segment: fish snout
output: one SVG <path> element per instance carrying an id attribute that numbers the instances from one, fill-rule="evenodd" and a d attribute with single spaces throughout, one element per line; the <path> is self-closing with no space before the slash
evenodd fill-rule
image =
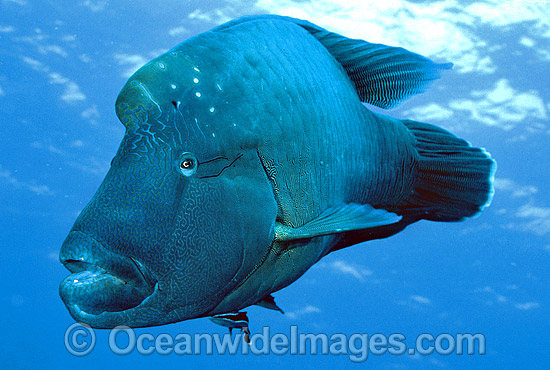
<path id="1" fill-rule="evenodd" d="M 80 231 L 71 231 L 63 244 L 60 254 L 60 262 L 72 273 L 60 283 L 60 296 L 75 319 L 79 321 L 81 314 L 98 315 L 104 312 L 119 312 L 133 308 L 141 304 L 145 299 L 153 294 L 157 281 L 149 270 L 142 264 L 134 258 L 120 255 L 113 252 L 104 247 L 100 242 Z"/>

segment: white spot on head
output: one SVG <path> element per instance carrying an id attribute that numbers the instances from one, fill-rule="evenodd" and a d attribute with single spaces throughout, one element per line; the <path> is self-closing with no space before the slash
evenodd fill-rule
<path id="1" fill-rule="evenodd" d="M 196 92 L 196 94 L 194 94 L 198 97 L 201 97 L 201 93 L 200 92 Z"/>
<path id="2" fill-rule="evenodd" d="M 216 108 L 212 107 L 208 110 L 212 113 L 216 110 L 214 109 Z"/>
<path id="3" fill-rule="evenodd" d="M 160 69 L 165 69 L 165 67 L 164 63 L 160 62 L 159 61 L 158 66 Z"/>
<path id="4" fill-rule="evenodd" d="M 198 78 L 194 78 L 193 81 L 194 83 L 198 83 L 199 81 L 199 79 Z"/>
<path id="5" fill-rule="evenodd" d="M 171 84 L 171 88 L 174 89 L 176 89 L 177 86 L 175 84 Z"/>
<path id="6" fill-rule="evenodd" d="M 194 67 L 195 72 L 196 71 L 199 72 L 201 71 L 197 68 L 199 67 Z"/>

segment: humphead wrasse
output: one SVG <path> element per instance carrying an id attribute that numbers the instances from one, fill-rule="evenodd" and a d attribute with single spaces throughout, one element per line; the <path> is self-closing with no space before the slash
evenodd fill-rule
<path id="1" fill-rule="evenodd" d="M 60 295 L 74 319 L 98 328 L 154 326 L 207 316 L 234 327 L 246 327 L 246 320 L 232 320 L 242 308 L 256 304 L 278 310 L 271 294 L 291 284 L 328 253 L 360 242 L 391 236 L 417 220 L 458 221 L 478 214 L 491 200 L 494 162 L 486 152 L 434 125 L 372 113 L 363 103 L 388 108 L 423 90 L 452 64 L 439 64 L 404 49 L 349 39 L 302 20 L 276 16 L 252 16 L 234 20 L 185 41 L 142 67 L 127 81 L 116 101 L 116 114 L 127 130 L 109 171 L 94 197 L 80 214 L 61 248 L 60 260 L 71 273 L 60 285 Z"/>

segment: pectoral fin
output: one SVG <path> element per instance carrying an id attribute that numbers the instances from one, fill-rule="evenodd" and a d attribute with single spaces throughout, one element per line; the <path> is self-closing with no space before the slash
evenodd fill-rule
<path id="1" fill-rule="evenodd" d="M 362 230 L 392 224 L 401 220 L 401 216 L 381 209 L 376 209 L 369 205 L 351 204 L 347 204 L 341 207 L 329 208 L 316 218 L 301 226 L 296 228 L 277 223 L 275 229 L 275 237 L 276 241 L 289 241 L 345 232 L 356 230 Z"/>

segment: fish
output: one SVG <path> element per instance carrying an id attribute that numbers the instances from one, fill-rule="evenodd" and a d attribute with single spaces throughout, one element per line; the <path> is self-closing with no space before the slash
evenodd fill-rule
<path id="1" fill-rule="evenodd" d="M 304 20 L 274 15 L 260 15 L 237 18 L 186 40 L 141 67 L 126 81 L 115 102 L 116 115 L 126 129 L 121 144 L 101 185 L 78 216 L 61 247 L 59 260 L 71 273 L 60 283 L 60 295 L 72 318 L 96 328 L 157 326 L 202 317 L 224 318 L 254 304 L 283 312 L 275 303 L 272 294 L 292 284 L 319 260 L 331 253 L 365 241 L 390 237 L 419 220 L 447 222 L 461 221 L 479 214 L 491 202 L 496 164 L 489 153 L 437 126 L 373 112 L 368 105 L 388 109 L 425 90 L 453 64 L 436 62 L 402 48 L 347 38 Z"/>
<path id="2" fill-rule="evenodd" d="M 250 343 L 250 339 L 249 320 L 246 312 L 238 312 L 234 313 L 220 314 L 209 317 L 210 320 L 216 324 L 222 326 L 227 327 L 231 336 L 232 330 L 236 328 L 241 329 L 246 343 Z"/>

